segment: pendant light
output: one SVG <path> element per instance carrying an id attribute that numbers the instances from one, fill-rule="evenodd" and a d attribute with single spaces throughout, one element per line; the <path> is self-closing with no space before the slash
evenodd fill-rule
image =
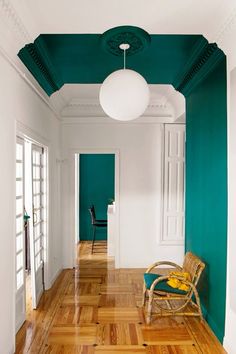
<path id="1" fill-rule="evenodd" d="M 131 46 L 127 43 L 123 43 L 118 46 L 123 51 L 124 57 L 124 68 L 116 71 L 112 73 L 106 78 L 101 86 L 99 95 L 100 103 L 105 113 L 111 118 L 122 121 L 129 121 L 140 117 L 145 111 L 149 103 L 150 96 L 149 87 L 144 77 L 134 70 L 126 69 L 126 52 Z"/>

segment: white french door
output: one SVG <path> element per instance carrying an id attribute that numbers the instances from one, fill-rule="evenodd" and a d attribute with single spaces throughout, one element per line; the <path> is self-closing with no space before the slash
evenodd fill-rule
<path id="1" fill-rule="evenodd" d="M 36 145 L 32 144 L 32 197 L 33 223 L 32 228 L 33 237 L 31 237 L 31 266 L 32 288 L 32 304 L 33 308 L 37 308 L 37 306 L 43 291 L 44 291 L 44 261 L 45 239 L 45 170 L 45 166 L 44 149 Z"/>
<path id="2" fill-rule="evenodd" d="M 16 333 L 24 322 L 26 317 L 25 308 L 25 267 L 24 260 L 25 262 L 24 231 L 24 142 L 21 138 L 17 138 L 16 147 L 16 241 L 15 245 L 16 253 L 16 270 L 15 284 L 16 294 L 16 308 L 15 327 Z"/>
<path id="3" fill-rule="evenodd" d="M 16 251 L 15 272 L 15 328 L 16 332 L 20 329 L 26 318 L 26 296 L 25 275 L 26 265 L 25 252 L 26 244 L 24 222 L 24 215 L 26 210 L 30 217 L 28 225 L 29 225 L 27 240 L 29 240 L 30 266 L 27 270 L 30 269 L 31 283 L 31 294 L 27 294 L 32 296 L 32 308 L 36 309 L 44 288 L 44 264 L 46 245 L 46 169 L 47 167 L 44 149 L 28 140 L 17 137 L 16 144 L 16 236 L 15 247 Z"/>

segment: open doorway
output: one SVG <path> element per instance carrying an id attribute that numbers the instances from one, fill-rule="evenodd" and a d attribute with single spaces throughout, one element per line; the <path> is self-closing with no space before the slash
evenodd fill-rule
<path id="1" fill-rule="evenodd" d="M 27 310 L 36 309 L 44 289 L 44 267 L 47 249 L 46 245 L 47 231 L 47 149 L 43 146 L 24 137 L 17 137 L 16 148 L 16 309 L 15 324 L 17 332 L 26 319 Z"/>
<path id="2" fill-rule="evenodd" d="M 77 198 L 76 224 L 77 232 L 76 243 L 81 242 L 86 242 L 91 244 L 91 253 L 107 252 L 107 245 L 108 247 L 108 256 L 115 256 L 111 254 L 112 232 L 112 222 L 113 224 L 112 218 L 115 206 L 115 154 L 109 153 L 82 153 L 80 154 L 76 154 L 76 200 Z M 88 209 L 93 208 L 95 219 L 103 222 L 100 223 L 93 224 L 92 216 Z"/>

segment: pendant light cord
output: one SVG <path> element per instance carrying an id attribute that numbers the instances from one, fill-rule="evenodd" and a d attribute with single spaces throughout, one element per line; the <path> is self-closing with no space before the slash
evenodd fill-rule
<path id="1" fill-rule="evenodd" d="M 126 68 L 126 53 L 128 52 L 126 52 L 130 47 L 131 46 L 127 43 L 123 43 L 119 45 L 119 47 L 122 51 L 123 50 L 124 55 L 123 59 L 125 60 L 123 60 L 124 66 L 124 71 Z"/>
<path id="2" fill-rule="evenodd" d="M 126 68 L 126 49 L 124 49 L 124 71 Z"/>

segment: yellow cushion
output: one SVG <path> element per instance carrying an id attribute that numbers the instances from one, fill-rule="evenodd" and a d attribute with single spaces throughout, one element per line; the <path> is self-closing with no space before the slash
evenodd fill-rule
<path id="1" fill-rule="evenodd" d="M 175 288 L 180 289 L 178 290 L 188 291 L 190 290 L 190 286 L 189 286 L 183 282 L 179 279 L 175 278 L 171 278 L 171 276 L 178 276 L 180 278 L 184 281 L 191 281 L 190 273 L 186 272 L 172 271 L 174 272 L 170 272 L 169 276 L 170 276 L 168 279 L 167 284 L 172 287 Z"/>

